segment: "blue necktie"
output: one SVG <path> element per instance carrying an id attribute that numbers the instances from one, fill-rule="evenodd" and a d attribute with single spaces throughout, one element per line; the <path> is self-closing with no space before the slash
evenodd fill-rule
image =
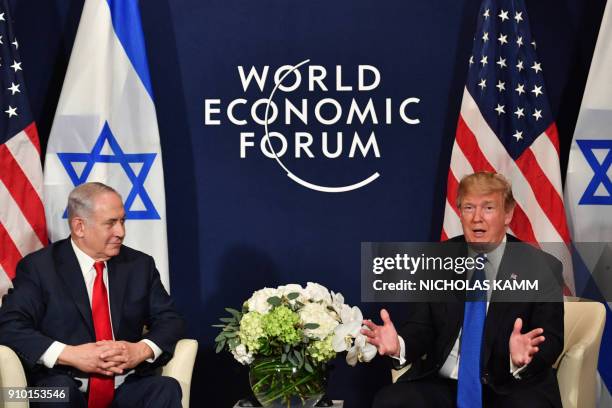
<path id="1" fill-rule="evenodd" d="M 486 291 L 476 291 L 474 300 L 466 301 L 465 304 L 464 317 L 461 337 L 458 382 L 457 399 L 457 408 L 482 408 L 482 386 L 480 380 L 480 360 L 484 326 L 486 314 Z M 474 269 L 471 286 L 473 286 L 475 281 L 483 281 L 485 277 L 484 269 Z M 486 263 L 486 257 L 484 259 Z"/>

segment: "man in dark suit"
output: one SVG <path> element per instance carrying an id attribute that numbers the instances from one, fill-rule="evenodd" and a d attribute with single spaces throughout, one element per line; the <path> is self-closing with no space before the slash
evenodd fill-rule
<path id="1" fill-rule="evenodd" d="M 506 234 L 507 227 L 512 219 L 515 204 L 510 185 L 502 175 L 482 172 L 463 177 L 459 186 L 457 201 L 464 235 L 451 241 L 468 243 L 467 253 L 486 255 L 484 273 L 489 280 L 517 279 L 517 275 L 539 280 L 547 285 L 541 294 L 542 298 L 501 302 L 495 293 L 484 294 L 481 302 L 433 303 L 410 303 L 409 321 L 397 332 L 386 310 L 381 310 L 382 326 L 364 320 L 369 329 L 362 331 L 370 343 L 376 346 L 380 354 L 392 356 L 395 368 L 411 366 L 394 384 L 384 387 L 377 395 L 373 404 L 374 408 L 413 407 L 561 407 L 558 383 L 552 366 L 563 349 L 562 265 L 557 259 Z"/>
<path id="2" fill-rule="evenodd" d="M 100 183 L 86 183 L 74 189 L 68 198 L 68 217 L 71 233 L 70 237 L 26 256 L 18 265 L 13 289 L 4 297 L 0 313 L 0 343 L 9 346 L 17 353 L 26 369 L 30 386 L 69 387 L 70 403 L 59 405 L 44 403 L 45 407 L 60 406 L 100 408 L 109 406 L 124 407 L 138 406 L 181 407 L 181 390 L 177 380 L 152 374 L 171 359 L 177 341 L 183 335 L 184 321 L 176 311 L 172 301 L 161 282 L 152 257 L 123 245 L 125 213 L 120 195 L 110 187 Z"/>

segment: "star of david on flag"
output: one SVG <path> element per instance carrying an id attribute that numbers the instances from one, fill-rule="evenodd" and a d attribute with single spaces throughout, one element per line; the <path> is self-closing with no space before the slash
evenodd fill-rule
<path id="1" fill-rule="evenodd" d="M 157 118 L 137 0 L 86 0 L 53 124 L 46 152 L 44 179 L 45 210 L 50 239 L 54 241 L 65 238 L 70 234 L 66 213 L 68 195 L 74 187 L 87 182 L 98 181 L 110 186 L 121 194 L 126 212 L 126 245 L 153 256 L 163 284 L 169 290 L 164 176 Z"/>
<path id="2" fill-rule="evenodd" d="M 115 163 L 120 165 L 132 184 L 132 188 L 125 200 L 126 219 L 161 219 L 144 186 L 144 182 L 156 157 L 156 153 L 140 153 L 132 154 L 124 153 L 106 121 L 101 133 L 90 153 L 56 153 L 75 187 L 86 182 L 93 168 L 96 163 Z M 132 209 L 136 197 L 140 197 L 145 209 L 137 210 Z M 86 163 L 79 177 L 73 163 Z M 102 154 L 106 142 L 114 154 Z M 142 164 L 138 174 L 130 164 Z M 67 210 L 62 217 L 67 219 Z"/>
<path id="3" fill-rule="evenodd" d="M 612 163 L 612 139 L 607 140 L 575 140 L 583 154 L 585 159 L 595 174 L 583 194 L 578 205 L 612 205 L 612 180 L 607 174 L 611 167 Z M 600 150 L 607 151 L 600 164 L 600 162 L 595 154 L 595 150 Z M 600 186 L 607 190 L 607 195 L 602 195 Z"/>

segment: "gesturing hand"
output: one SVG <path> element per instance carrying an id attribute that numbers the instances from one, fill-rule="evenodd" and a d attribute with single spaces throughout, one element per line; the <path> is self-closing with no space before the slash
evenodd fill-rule
<path id="1" fill-rule="evenodd" d="M 516 367 L 522 367 L 522 366 L 530 363 L 533 357 L 539 350 L 539 346 L 546 338 L 542 336 L 543 330 L 542 328 L 537 328 L 521 335 L 521 331 L 523 323 L 521 318 L 517 318 L 514 324 L 514 327 L 509 340 L 509 349 L 512 362 Z"/>
<path id="2" fill-rule="evenodd" d="M 382 326 L 376 324 L 370 320 L 364 320 L 363 322 L 369 329 L 362 329 L 361 333 L 365 335 L 368 342 L 376 347 L 380 355 L 399 356 L 400 350 L 400 346 L 397 332 L 391 320 L 388 312 L 384 309 L 381 309 L 380 315 L 383 322 Z"/>

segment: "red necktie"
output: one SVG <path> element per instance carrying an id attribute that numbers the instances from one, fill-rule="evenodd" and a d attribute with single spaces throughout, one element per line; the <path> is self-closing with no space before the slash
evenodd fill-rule
<path id="1" fill-rule="evenodd" d="M 92 299 L 92 310 L 96 341 L 107 340 L 113 340 L 107 292 L 103 279 L 104 262 L 99 261 L 94 263 L 94 267 L 96 271 L 96 275 L 93 288 Z M 96 374 L 91 374 L 89 382 L 89 387 L 88 408 L 106 408 L 110 406 L 114 395 L 114 376 L 110 377 Z"/>

